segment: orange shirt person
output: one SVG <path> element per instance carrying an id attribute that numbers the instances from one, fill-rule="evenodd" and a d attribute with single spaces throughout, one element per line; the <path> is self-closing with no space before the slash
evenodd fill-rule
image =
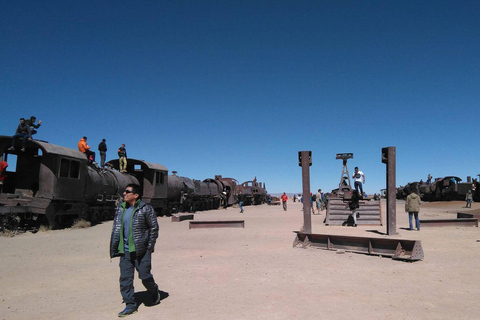
<path id="1" fill-rule="evenodd" d="M 83 153 L 86 154 L 87 158 L 89 161 L 89 163 L 93 162 L 95 159 L 95 154 L 92 150 L 91 152 L 90 149 L 91 147 L 87 145 L 86 140 L 87 142 L 87 138 L 85 135 L 83 138 L 82 137 L 78 143 L 78 150 Z"/>

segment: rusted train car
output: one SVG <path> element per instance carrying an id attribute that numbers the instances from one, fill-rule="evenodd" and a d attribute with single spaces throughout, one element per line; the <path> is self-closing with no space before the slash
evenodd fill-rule
<path id="1" fill-rule="evenodd" d="M 265 187 L 265 183 L 258 182 L 254 180 L 252 181 L 247 181 L 237 186 L 237 197 L 239 201 L 243 201 L 245 205 L 258 205 L 263 204 L 267 202 L 268 194 Z"/>
<path id="2" fill-rule="evenodd" d="M 120 201 L 126 186 L 131 183 L 139 184 L 143 190 L 143 199 L 152 205 L 158 214 L 167 215 L 173 212 L 207 210 L 231 205 L 237 201 L 237 181 L 232 178 L 223 178 L 219 176 L 201 181 L 177 176 L 175 171 L 170 176 L 166 167 L 155 163 L 128 158 L 127 173 L 122 173 L 114 169 L 101 169 L 94 165 L 89 164 L 84 154 L 76 150 L 48 143 L 44 141 L 34 140 L 28 142 L 25 151 L 21 151 L 21 141 L 16 140 L 15 150 L 9 151 L 11 136 L 0 136 L 0 157 L 9 163 L 9 169 L 5 176 L 0 193 L 0 226 L 48 223 L 52 225 L 65 225 L 80 217 L 94 222 L 108 219 L 113 216 L 115 206 Z M 118 168 L 118 159 L 109 161 L 114 168 Z"/>
<path id="3" fill-rule="evenodd" d="M 446 177 L 434 179 L 436 180 L 429 184 L 422 182 L 412 182 L 402 187 L 397 188 L 397 199 L 405 199 L 411 190 L 420 195 L 421 199 L 424 201 L 439 201 L 460 200 L 464 200 L 468 190 L 472 190 L 475 202 L 480 200 L 480 195 L 479 184 L 476 180 L 472 181 L 467 180 L 467 182 L 462 182 L 462 179 L 456 176 L 446 176 Z"/>

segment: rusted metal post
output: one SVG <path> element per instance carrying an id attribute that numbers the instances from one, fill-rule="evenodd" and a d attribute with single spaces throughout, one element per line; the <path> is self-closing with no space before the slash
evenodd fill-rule
<path id="1" fill-rule="evenodd" d="M 382 163 L 386 163 L 386 177 L 387 189 L 386 193 L 387 203 L 387 236 L 396 235 L 396 170 L 396 147 L 387 147 L 382 149 Z"/>
<path id="2" fill-rule="evenodd" d="M 311 215 L 310 192 L 310 179 L 309 168 L 312 164 L 311 158 L 312 152 L 310 151 L 299 151 L 299 164 L 302 168 L 302 174 L 303 196 L 303 204 L 304 226 L 304 233 L 308 234 L 312 234 L 311 219 Z"/>

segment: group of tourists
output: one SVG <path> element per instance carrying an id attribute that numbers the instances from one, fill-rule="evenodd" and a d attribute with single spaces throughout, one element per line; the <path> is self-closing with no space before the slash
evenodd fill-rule
<path id="1" fill-rule="evenodd" d="M 11 145 L 8 149 L 8 151 L 15 151 L 15 141 L 18 137 L 22 139 L 22 145 L 21 152 L 25 152 L 27 141 L 33 140 L 32 136 L 37 133 L 37 129 L 41 126 L 42 122 L 40 119 L 36 124 L 37 120 L 35 116 L 31 116 L 29 119 L 21 118 L 14 135 L 12 137 Z M 78 143 L 78 150 L 86 155 L 86 156 L 90 164 L 95 162 L 95 153 L 87 143 L 87 137 L 83 136 Z M 127 154 L 124 143 L 117 150 L 120 166 L 120 171 L 124 173 L 127 172 Z M 98 146 L 98 150 L 101 158 L 100 165 L 101 168 L 105 168 L 106 154 L 107 150 L 106 139 L 102 139 Z"/>
<path id="2" fill-rule="evenodd" d="M 87 158 L 90 164 L 95 162 L 95 152 L 91 151 L 91 147 L 87 143 L 87 136 L 83 136 L 78 143 L 78 150 L 86 155 Z M 127 154 L 125 144 L 122 144 L 118 149 L 117 153 L 119 158 L 119 166 L 120 172 L 125 173 L 127 172 L 126 167 L 127 169 Z M 98 146 L 98 150 L 100 154 L 101 161 L 100 162 L 100 166 L 102 169 L 105 168 L 106 154 L 107 150 L 106 139 L 102 139 Z"/>
<path id="3" fill-rule="evenodd" d="M 15 148 L 15 138 L 22 138 L 23 141 L 21 151 L 25 152 L 26 145 L 27 141 L 32 140 L 32 135 L 37 134 L 37 130 L 41 126 L 42 122 L 40 119 L 38 123 L 36 123 L 36 117 L 32 115 L 29 119 L 20 118 L 20 122 L 16 129 L 15 133 L 12 137 L 11 147 L 7 149 L 14 152 Z"/>

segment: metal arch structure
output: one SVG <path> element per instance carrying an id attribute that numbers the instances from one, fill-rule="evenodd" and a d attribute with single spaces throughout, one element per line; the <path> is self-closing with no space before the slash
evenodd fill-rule
<path id="1" fill-rule="evenodd" d="M 343 160 L 342 174 L 340 177 L 340 183 L 338 184 L 338 188 L 339 192 L 343 189 L 347 188 L 351 190 L 352 188 L 352 184 L 350 180 L 350 174 L 348 171 L 348 167 L 347 160 L 349 159 L 353 159 L 353 153 L 337 153 L 336 159 L 339 160 Z"/>

